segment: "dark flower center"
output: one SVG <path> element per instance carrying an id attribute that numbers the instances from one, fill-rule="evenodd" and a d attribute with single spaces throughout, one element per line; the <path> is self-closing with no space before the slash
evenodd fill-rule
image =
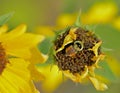
<path id="1" fill-rule="evenodd" d="M 94 56 L 95 56 L 94 51 L 90 50 L 91 49 L 95 46 L 95 44 L 99 42 L 100 40 L 91 32 L 87 30 L 81 29 L 83 28 L 79 28 L 74 32 L 76 35 L 76 40 L 72 40 L 74 41 L 70 43 L 66 45 L 65 45 L 64 49 L 60 51 L 55 54 L 55 58 L 58 66 L 60 70 L 64 70 L 62 71 L 68 70 L 72 73 L 74 74 L 77 73 L 81 74 L 81 71 L 82 73 L 85 69 L 85 66 L 92 66 L 96 61 L 97 60 L 93 60 Z M 70 30 L 69 30 L 64 33 L 58 36 L 58 37 L 55 41 L 54 43 L 55 47 L 55 51 L 57 51 L 63 44 L 65 38 L 69 33 Z M 101 54 L 101 50 L 99 46 L 97 53 L 98 51 L 98 55 L 100 55 Z"/>
<path id="2" fill-rule="evenodd" d="M 0 45 L 0 73 L 1 75 L 5 67 L 8 62 L 7 57 L 6 59 L 6 54 L 4 48 L 3 49 L 1 42 Z"/>

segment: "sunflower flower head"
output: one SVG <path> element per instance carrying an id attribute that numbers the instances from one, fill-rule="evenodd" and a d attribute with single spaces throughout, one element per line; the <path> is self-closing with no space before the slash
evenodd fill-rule
<path id="1" fill-rule="evenodd" d="M 97 37 L 93 32 L 81 26 L 75 25 L 69 27 L 66 29 L 62 31 L 64 32 L 57 34 L 57 35 L 54 41 L 54 52 L 55 64 L 58 66 L 59 70 L 63 72 L 65 76 L 66 76 L 75 82 L 81 82 L 85 79 L 89 79 L 93 84 L 97 90 L 101 90 L 102 91 L 107 89 L 107 85 L 103 83 L 97 79 L 95 74 L 94 72 L 95 68 L 99 68 L 98 62 L 104 58 L 104 54 L 101 49 L 102 40 Z"/>
<path id="2" fill-rule="evenodd" d="M 44 78 L 44 76 L 36 69 L 35 64 L 45 62 L 47 56 L 46 56 L 39 52 L 38 48 L 37 50 L 37 46 L 44 38 L 44 36 L 30 33 L 26 33 L 26 28 L 28 27 L 24 24 L 19 25 L 19 26 L 12 30 L 8 31 L 8 27 L 9 26 L 5 25 L 0 26 L 0 93 L 39 93 L 33 84 L 33 80 L 40 80 Z M 1 24 L 1 19 L 3 23 L 5 21 L 8 19 L 4 18 L 9 16 L 4 15 L 6 16 L 2 16 L 3 20 L 1 18 L 0 22 Z"/>
<path id="3" fill-rule="evenodd" d="M 32 81 L 30 73 L 30 69 L 28 69 L 30 62 L 29 63 L 28 58 L 30 58 L 31 54 L 30 49 L 37 44 L 32 42 L 38 42 L 34 40 L 26 44 L 30 45 L 28 46 L 26 46 L 25 43 L 26 41 L 24 40 L 28 40 L 30 37 L 25 38 L 28 34 L 29 33 L 25 33 L 26 27 L 26 25 L 24 24 L 22 24 L 15 29 L 11 31 L 7 32 L 8 27 L 6 26 L 8 25 L 4 25 L 0 27 L 0 83 L 0 93 L 27 93 L 25 92 L 32 93 L 38 93 L 38 92 L 35 88 Z M 35 39 L 35 36 L 31 34 L 30 33 L 29 36 L 34 36 Z M 7 87 L 7 91 L 6 89 Z"/>

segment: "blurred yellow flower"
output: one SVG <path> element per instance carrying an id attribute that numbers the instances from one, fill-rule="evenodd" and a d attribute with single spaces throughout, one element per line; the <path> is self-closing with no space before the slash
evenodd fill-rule
<path id="1" fill-rule="evenodd" d="M 116 29 L 120 30 L 120 17 L 117 17 L 113 22 L 112 24 Z"/>
<path id="2" fill-rule="evenodd" d="M 109 65 L 113 72 L 114 72 L 115 76 L 120 76 L 120 66 L 119 68 L 120 64 L 119 60 L 117 60 L 114 56 L 110 56 L 110 54 L 106 59 Z"/>
<path id="3" fill-rule="evenodd" d="M 58 17 L 56 21 L 57 27 L 64 28 L 70 26 L 75 22 L 77 14 L 69 14 L 65 13 L 67 14 L 63 14 L 59 16 Z"/>
<path id="4" fill-rule="evenodd" d="M 89 12 L 84 13 L 83 11 L 81 14 L 81 22 L 84 24 L 94 24 L 103 23 L 107 23 L 112 22 L 112 19 L 113 21 L 118 11 L 118 8 L 116 4 L 112 2 L 103 2 L 105 3 L 101 2 L 103 3 L 96 3 L 91 7 L 90 8 L 88 11 Z M 70 14 L 68 13 L 64 13 L 66 14 L 62 14 L 59 16 L 58 17 L 56 21 L 56 27 L 60 28 L 64 28 L 65 27 L 70 26 L 75 23 L 76 17 L 77 17 L 77 13 Z"/>
<path id="5" fill-rule="evenodd" d="M 43 90 L 47 93 L 53 93 L 54 90 L 58 88 L 57 87 L 63 82 L 63 76 L 61 71 L 59 71 L 58 67 L 54 65 L 53 66 L 49 65 L 45 66 L 41 66 L 37 69 L 45 76 L 45 80 L 43 81 L 42 82 L 42 86 Z"/>
<path id="6" fill-rule="evenodd" d="M 26 25 L 23 24 L 8 32 L 7 33 L 8 27 L 5 25 L 1 27 L 0 28 L 0 63 L 0 93 L 38 93 L 38 92 L 35 88 L 32 81 L 31 80 L 31 74 L 30 69 L 32 68 L 28 69 L 28 67 L 32 64 L 36 64 L 33 62 L 29 62 L 30 59 L 34 59 L 34 55 L 32 58 L 31 56 L 33 55 L 31 49 L 35 48 L 38 43 L 44 39 L 44 37 L 40 35 L 36 35 L 28 33 L 25 33 L 26 29 Z M 40 57 L 40 61 L 45 61 L 44 56 L 41 54 L 37 55 Z"/>
<path id="7" fill-rule="evenodd" d="M 85 24 L 90 24 L 103 23 L 107 23 L 114 19 L 114 18 L 117 13 L 118 9 L 116 5 L 116 4 L 109 2 L 104 3 L 106 2 L 102 3 L 97 3 L 91 7 L 89 11 L 86 13 L 82 15 L 82 23 Z"/>
<path id="8" fill-rule="evenodd" d="M 46 36 L 47 37 L 53 37 L 55 35 L 53 31 L 55 29 L 53 27 L 49 26 L 39 26 L 41 27 L 37 27 L 35 30 L 36 33 L 42 35 Z"/>

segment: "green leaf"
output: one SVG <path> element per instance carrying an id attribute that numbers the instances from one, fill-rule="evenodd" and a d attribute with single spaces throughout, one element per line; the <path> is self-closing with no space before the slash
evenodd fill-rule
<path id="1" fill-rule="evenodd" d="M 54 48 L 53 43 L 53 38 L 51 37 L 46 37 L 45 40 L 42 41 L 39 46 L 38 46 L 41 52 L 49 56 L 47 60 L 44 64 L 38 64 L 38 66 L 44 66 L 52 64 L 56 63 L 55 62 L 54 55 L 54 51 L 53 46 Z"/>
<path id="2" fill-rule="evenodd" d="M 90 30 L 89 31 L 95 32 L 96 25 L 90 24 L 92 25 L 88 24 L 90 25 L 85 25 L 82 27 L 86 30 Z"/>
<path id="3" fill-rule="evenodd" d="M 117 79 L 115 75 L 110 68 L 107 62 L 103 61 L 105 62 L 100 62 L 100 64 L 99 65 L 103 68 L 101 69 L 96 69 L 95 72 L 97 74 L 101 76 L 102 76 L 107 79 L 111 82 L 113 82 L 117 81 Z"/>
<path id="4" fill-rule="evenodd" d="M 12 13 L 5 14 L 1 16 L 0 17 L 0 26 L 4 24 L 13 16 L 14 12 L 10 12 Z"/>
<path id="5" fill-rule="evenodd" d="M 80 17 L 81 17 L 81 11 L 80 11 L 75 22 L 75 26 L 81 27 L 82 25 Z"/>
<path id="6" fill-rule="evenodd" d="M 50 48 L 52 44 L 51 40 L 52 42 L 52 37 L 46 37 L 45 40 L 42 41 L 38 46 L 41 52 L 45 54 L 48 54 Z"/>
<path id="7" fill-rule="evenodd" d="M 115 52 L 119 50 L 120 50 L 120 42 L 119 44 L 120 40 L 119 42 L 120 38 L 120 32 L 118 31 L 110 25 L 100 25 L 96 27 L 95 32 L 98 37 L 101 38 L 101 39 L 103 42 L 102 46 L 107 49 L 112 49 L 113 51 L 111 52 L 115 51 Z"/>
<path id="8" fill-rule="evenodd" d="M 57 36 L 65 32 L 70 30 L 71 27 L 69 26 L 67 27 L 66 28 L 54 31 L 55 35 L 56 36 Z"/>

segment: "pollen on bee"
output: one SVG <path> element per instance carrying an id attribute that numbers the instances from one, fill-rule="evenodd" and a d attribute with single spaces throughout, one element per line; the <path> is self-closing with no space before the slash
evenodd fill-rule
<path id="1" fill-rule="evenodd" d="M 68 70 L 73 74 L 77 73 L 81 74 L 85 69 L 85 66 L 93 66 L 91 65 L 95 64 L 96 60 L 93 60 L 93 59 L 95 55 L 94 51 L 89 49 L 92 49 L 95 45 L 95 44 L 101 41 L 101 40 L 97 38 L 95 34 L 90 34 L 90 31 L 89 30 L 85 30 L 82 28 L 78 27 L 74 32 L 74 36 L 76 36 L 76 40 L 74 40 L 63 47 L 65 48 L 60 50 L 62 51 L 57 52 L 55 55 L 55 59 L 58 66 L 60 70 L 64 70 L 62 71 Z M 69 33 L 70 29 L 68 30 L 62 34 L 58 36 L 54 43 L 55 48 L 55 52 L 56 51 L 63 46 L 63 41 L 64 43 L 65 38 Z M 101 50 L 100 45 L 97 51 L 99 56 L 102 53 Z"/>
<path id="2" fill-rule="evenodd" d="M 74 57 L 76 53 L 76 51 L 72 45 L 71 45 L 69 46 L 65 49 L 65 52 L 68 57 L 69 56 Z"/>

